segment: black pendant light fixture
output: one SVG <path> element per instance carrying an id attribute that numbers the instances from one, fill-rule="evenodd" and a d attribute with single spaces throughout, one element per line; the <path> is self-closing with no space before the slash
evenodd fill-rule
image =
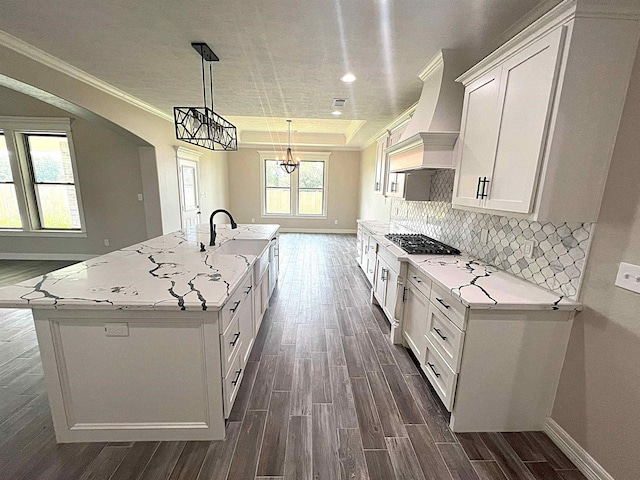
<path id="1" fill-rule="evenodd" d="M 279 164 L 285 171 L 289 174 L 293 173 L 297 167 L 299 163 L 299 158 L 294 158 L 292 154 L 291 143 L 291 124 L 292 120 L 288 119 L 287 121 L 288 125 L 288 146 L 285 157 Z"/>
<path id="2" fill-rule="evenodd" d="M 189 143 L 212 150 L 220 150 L 233 151 L 237 150 L 237 132 L 235 126 L 213 111 L 214 103 L 212 69 L 211 63 L 220 60 L 206 43 L 192 43 L 191 45 L 201 56 L 203 94 L 204 105 L 200 107 L 174 107 L 174 117 L 177 139 Z M 209 79 L 210 107 L 207 106 L 207 91 L 205 69 L 205 61 L 209 66 Z"/>

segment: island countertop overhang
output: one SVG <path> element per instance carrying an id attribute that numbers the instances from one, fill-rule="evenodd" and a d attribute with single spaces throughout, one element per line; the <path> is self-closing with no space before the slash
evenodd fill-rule
<path id="1" fill-rule="evenodd" d="M 276 237 L 280 225 L 238 225 L 238 229 L 231 229 L 229 225 L 217 225 L 217 246 L 209 247 L 209 224 L 200 224 L 139 243 L 0 290 L 0 308 L 133 310 L 177 311 L 184 310 L 220 310 L 254 264 L 258 256 L 249 254 L 217 254 L 218 248 L 227 242 L 235 240 L 265 240 L 265 249 L 269 248 L 268 241 Z M 205 252 L 200 252 L 200 243 L 205 244 Z"/>

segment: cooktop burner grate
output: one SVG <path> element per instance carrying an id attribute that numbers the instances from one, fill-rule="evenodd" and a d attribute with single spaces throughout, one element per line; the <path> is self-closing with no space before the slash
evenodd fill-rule
<path id="1" fill-rule="evenodd" d="M 384 236 L 399 246 L 405 251 L 410 254 L 422 254 L 445 255 L 456 255 L 461 254 L 459 250 L 422 234 L 388 234 Z"/>

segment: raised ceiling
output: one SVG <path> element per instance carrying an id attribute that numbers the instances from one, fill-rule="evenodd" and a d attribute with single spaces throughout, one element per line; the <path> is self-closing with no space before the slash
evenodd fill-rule
<path id="1" fill-rule="evenodd" d="M 291 118 L 299 139 L 308 135 L 324 136 L 326 143 L 357 148 L 419 99 L 421 83 L 416 74 L 440 48 L 459 49 L 469 60 L 469 66 L 496 45 L 496 41 L 514 23 L 539 4 L 538 0 L 225 0 L 208 1 L 138 0 L 129 2 L 109 0 L 58 0 L 54 2 L 0 0 L 0 29 L 170 114 L 173 106 L 201 105 L 200 57 L 190 46 L 190 41 L 206 41 L 221 59 L 214 67 L 215 110 L 224 116 L 232 118 L 239 128 L 241 142 L 259 143 L 269 138 L 286 141 L 286 118 Z M 339 120 L 331 115 L 331 101 L 336 97 L 349 99 Z M 356 82 L 348 86 L 339 79 L 348 70 L 357 76 Z"/>

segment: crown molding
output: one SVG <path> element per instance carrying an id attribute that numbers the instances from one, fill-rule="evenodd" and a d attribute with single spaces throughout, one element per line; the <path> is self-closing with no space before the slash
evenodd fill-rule
<path id="1" fill-rule="evenodd" d="M 395 130 L 401 126 L 409 121 L 413 115 L 418 104 L 418 102 L 416 102 L 401 114 L 393 120 L 386 126 L 380 130 L 368 140 L 364 142 L 360 150 L 364 150 L 379 139 L 384 136 Z"/>
<path id="2" fill-rule="evenodd" d="M 439 50 L 438 52 L 427 64 L 420 72 L 418 76 L 423 82 L 436 70 L 444 65 L 444 58 L 443 51 Z"/>
<path id="3" fill-rule="evenodd" d="M 82 82 L 129 104 L 161 118 L 167 121 L 173 122 L 173 117 L 153 106 L 83 71 L 44 51 L 39 49 L 4 31 L 0 30 L 0 45 L 4 46 L 39 63 L 62 73 L 74 79 Z"/>

